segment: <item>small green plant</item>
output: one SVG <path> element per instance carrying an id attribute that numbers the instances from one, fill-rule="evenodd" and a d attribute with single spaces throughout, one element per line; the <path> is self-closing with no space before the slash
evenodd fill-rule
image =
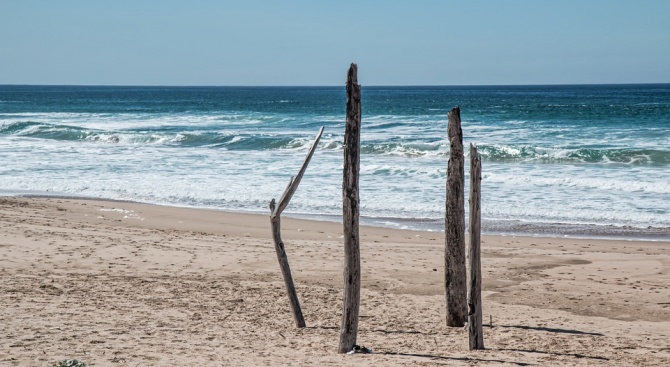
<path id="1" fill-rule="evenodd" d="M 87 366 L 85 362 L 74 359 L 65 359 L 67 360 L 62 360 L 57 362 L 52 366 L 54 367 L 85 367 Z"/>

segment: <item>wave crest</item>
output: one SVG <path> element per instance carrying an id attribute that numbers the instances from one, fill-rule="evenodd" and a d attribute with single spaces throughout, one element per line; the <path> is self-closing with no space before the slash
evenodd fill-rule
<path id="1" fill-rule="evenodd" d="M 496 145 L 479 145 L 478 150 L 483 159 L 496 162 L 513 161 L 537 161 L 549 163 L 611 163 L 665 165 L 670 164 L 670 150 L 635 148 L 598 148 L 580 147 L 554 148 L 526 146 Z"/>

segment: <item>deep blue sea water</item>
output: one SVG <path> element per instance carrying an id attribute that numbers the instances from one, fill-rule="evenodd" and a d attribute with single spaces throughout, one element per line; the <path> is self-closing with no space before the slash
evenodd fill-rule
<path id="1" fill-rule="evenodd" d="M 443 230 L 447 153 L 446 114 L 453 106 L 460 106 L 465 144 L 475 144 L 483 157 L 482 216 L 486 233 L 568 236 L 670 239 L 670 84 L 638 85 L 428 87 L 362 87 L 361 213 L 364 222 L 387 226 Z M 291 176 L 296 174 L 319 127 L 326 126 L 322 141 L 285 215 L 336 219 L 341 212 L 342 150 L 345 109 L 345 87 L 151 87 L 75 86 L 0 86 L 0 194 L 47 194 L 128 200 L 160 204 L 267 213 L 269 200 L 280 196 Z"/>

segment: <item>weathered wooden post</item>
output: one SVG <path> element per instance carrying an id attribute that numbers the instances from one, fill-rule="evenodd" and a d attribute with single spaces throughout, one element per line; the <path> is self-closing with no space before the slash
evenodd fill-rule
<path id="1" fill-rule="evenodd" d="M 360 148 L 361 98 L 360 86 L 357 82 L 357 65 L 352 63 L 348 71 L 346 86 L 346 121 L 344 141 L 343 199 L 344 260 L 344 289 L 342 319 L 338 352 L 346 353 L 352 350 L 356 343 L 360 301 L 360 254 L 359 231 L 359 182 Z"/>
<path id="2" fill-rule="evenodd" d="M 450 143 L 450 153 L 448 163 L 446 190 L 447 194 L 445 220 L 445 285 L 446 307 L 446 321 L 448 326 L 457 327 L 463 327 L 467 319 L 467 304 L 465 244 L 464 182 L 464 161 L 461 124 L 459 107 L 455 107 L 448 114 L 448 136 Z"/>
<path id="3" fill-rule="evenodd" d="M 481 291 L 482 287 L 481 262 L 481 247 L 480 243 L 481 233 L 481 160 L 476 148 L 470 143 L 470 183 L 469 206 L 470 211 L 469 222 L 469 254 L 470 282 L 468 300 L 468 314 L 469 350 L 480 349 L 484 349 L 482 319 Z"/>
<path id="4" fill-rule="evenodd" d="M 322 126 L 317 135 L 297 176 L 292 177 L 287 187 L 281 197 L 278 206 L 274 205 L 276 200 L 272 199 L 269 206 L 271 213 L 270 218 L 274 243 L 278 261 L 280 266 L 291 306 L 296 327 L 301 328 L 306 326 L 297 295 L 293 281 L 284 244 L 281 238 L 280 229 L 280 216 L 282 212 L 287 206 L 290 200 L 295 192 L 314 153 L 324 129 Z"/>

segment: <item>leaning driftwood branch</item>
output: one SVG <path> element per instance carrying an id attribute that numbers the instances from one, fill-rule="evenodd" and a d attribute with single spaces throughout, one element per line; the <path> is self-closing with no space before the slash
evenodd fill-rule
<path id="1" fill-rule="evenodd" d="M 297 295 L 293 281 L 284 244 L 281 238 L 280 231 L 280 215 L 287 206 L 298 186 L 314 153 L 324 129 L 325 128 L 321 127 L 297 176 L 291 178 L 289 183 L 281 197 L 277 206 L 273 197 L 269 206 L 271 213 L 270 217 L 274 242 L 278 260 L 282 273 L 293 313 L 294 319 L 297 327 L 301 328 L 306 326 Z"/>

